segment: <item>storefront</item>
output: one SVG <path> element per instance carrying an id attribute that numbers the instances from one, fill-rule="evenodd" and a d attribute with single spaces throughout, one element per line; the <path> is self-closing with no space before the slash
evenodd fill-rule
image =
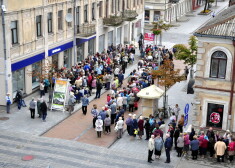
<path id="1" fill-rule="evenodd" d="M 99 38 L 99 47 L 98 51 L 101 53 L 104 51 L 105 47 L 105 35 L 100 35 Z"/>
<path id="2" fill-rule="evenodd" d="M 12 73 L 12 89 L 13 97 L 15 97 L 16 93 L 18 90 L 22 90 L 24 93 L 25 79 L 25 68 L 23 68 L 18 70 L 17 70 L 13 72 Z"/>
<path id="3" fill-rule="evenodd" d="M 211 127 L 222 128 L 223 123 L 224 105 L 209 103 L 208 102 L 207 115 L 207 120 L 206 125 L 207 127 Z"/>
<path id="4" fill-rule="evenodd" d="M 72 48 L 65 50 L 64 53 L 64 67 L 69 68 L 71 67 L 72 55 Z"/>
<path id="5" fill-rule="evenodd" d="M 58 54 L 54 54 L 56 55 L 52 55 L 52 63 L 54 68 L 57 69 L 58 69 L 58 60 L 59 62 Z"/>
<path id="6" fill-rule="evenodd" d="M 88 41 L 88 54 L 90 55 L 94 55 L 95 53 L 95 38 L 94 38 Z"/>
<path id="7" fill-rule="evenodd" d="M 80 44 L 77 46 L 77 62 L 81 62 L 84 58 L 84 43 Z"/>

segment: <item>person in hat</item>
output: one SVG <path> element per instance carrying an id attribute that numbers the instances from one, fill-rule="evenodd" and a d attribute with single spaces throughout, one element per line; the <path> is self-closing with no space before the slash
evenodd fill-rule
<path id="1" fill-rule="evenodd" d="M 95 124 L 96 128 L 95 129 L 97 132 L 97 137 L 100 138 L 101 138 L 101 134 L 103 130 L 103 121 L 101 117 L 102 116 L 98 116 L 96 121 Z"/>
<path id="2" fill-rule="evenodd" d="M 6 111 L 9 115 L 10 111 L 10 106 L 12 103 L 11 102 L 10 93 L 7 93 L 6 98 Z"/>

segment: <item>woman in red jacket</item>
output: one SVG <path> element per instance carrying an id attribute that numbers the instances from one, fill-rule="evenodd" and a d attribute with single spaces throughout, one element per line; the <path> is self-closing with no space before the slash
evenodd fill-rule
<path id="1" fill-rule="evenodd" d="M 233 160 L 233 156 L 235 155 L 235 138 L 232 138 L 232 141 L 229 143 L 228 148 L 228 153 L 230 162 L 234 161 Z"/>
<path id="2" fill-rule="evenodd" d="M 138 130 L 139 128 L 138 134 L 140 139 L 142 139 L 142 137 L 144 134 L 144 121 L 142 116 L 140 116 L 138 123 Z"/>

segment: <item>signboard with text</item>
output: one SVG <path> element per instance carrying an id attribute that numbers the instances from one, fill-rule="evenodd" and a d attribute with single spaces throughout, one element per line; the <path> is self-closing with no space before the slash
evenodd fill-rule
<path id="1" fill-rule="evenodd" d="M 154 41 L 154 34 L 152 33 L 145 33 L 144 36 L 144 40 L 147 41 Z"/>
<path id="2" fill-rule="evenodd" d="M 187 103 L 184 109 L 184 116 L 185 114 L 184 119 L 184 127 L 186 127 L 188 123 L 188 116 L 189 108 L 189 104 Z"/>

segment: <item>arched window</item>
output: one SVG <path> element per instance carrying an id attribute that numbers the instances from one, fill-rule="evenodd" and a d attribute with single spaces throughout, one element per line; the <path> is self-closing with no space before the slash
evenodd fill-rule
<path id="1" fill-rule="evenodd" d="M 224 52 L 220 51 L 217 51 L 213 53 L 211 59 L 210 76 L 212 78 L 218 78 L 225 79 L 226 73 L 227 60 L 227 56 Z"/>

